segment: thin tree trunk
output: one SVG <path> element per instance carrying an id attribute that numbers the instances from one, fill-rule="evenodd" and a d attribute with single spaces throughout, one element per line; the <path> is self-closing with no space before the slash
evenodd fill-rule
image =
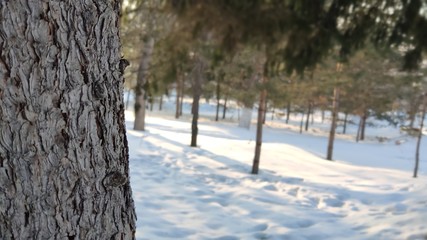
<path id="1" fill-rule="evenodd" d="M 324 123 L 325 115 L 325 111 L 326 110 L 322 109 L 321 116 L 321 122 Z"/>
<path id="2" fill-rule="evenodd" d="M 362 121 L 362 119 L 364 118 L 360 117 L 358 127 L 356 138 L 356 142 L 359 142 L 360 138 L 361 128 L 363 119 Z"/>
<path id="3" fill-rule="evenodd" d="M 264 109 L 267 96 L 267 90 L 262 90 L 260 94 L 257 123 L 256 138 L 256 143 L 255 152 L 252 169 L 252 174 L 258 174 L 259 168 L 260 159 L 262 142 L 262 129 L 264 113 L 265 109 Z M 263 83 L 265 83 L 267 78 L 263 78 Z"/>
<path id="4" fill-rule="evenodd" d="M 306 119 L 305 126 L 305 131 L 309 131 L 308 130 L 310 115 L 312 108 L 311 110 L 312 106 L 312 104 L 313 103 L 309 102 L 308 107 Z"/>
<path id="5" fill-rule="evenodd" d="M 302 114 L 300 122 L 300 129 L 299 130 L 300 134 L 302 134 L 304 123 L 304 119 L 305 113 L 304 112 L 300 113 Z"/>
<path id="6" fill-rule="evenodd" d="M 266 117 L 268 109 L 268 103 L 267 99 L 265 99 L 264 110 L 262 123 L 265 124 L 266 120 Z"/>
<path id="7" fill-rule="evenodd" d="M 0 8 L 0 134 L 0 239 L 135 239 L 135 214 L 129 178 L 129 162 L 124 120 L 123 73 L 127 61 L 121 58 L 119 31 L 120 1 L 38 1 L 23 0 L 19 1 L 1 1 Z"/>
<path id="8" fill-rule="evenodd" d="M 423 133 L 424 122 L 427 108 L 427 97 L 426 93 L 424 93 L 422 107 L 423 105 L 422 110 L 420 127 L 418 135 L 416 149 L 415 160 L 415 164 L 413 177 L 416 178 L 418 174 L 419 162 L 419 158 L 420 146 Z"/>
<path id="9" fill-rule="evenodd" d="M 327 152 L 327 156 L 326 159 L 328 160 L 332 160 L 333 152 L 333 148 L 335 136 L 335 132 L 337 124 L 338 111 L 339 103 L 339 88 L 335 87 L 334 90 L 333 106 L 332 113 L 332 120 L 330 132 L 328 142 Z"/>
<path id="10" fill-rule="evenodd" d="M 180 111 L 181 103 L 180 105 L 181 88 L 182 87 L 181 74 L 178 68 L 177 72 L 176 87 L 176 105 L 175 118 L 178 119 L 180 115 Z"/>
<path id="11" fill-rule="evenodd" d="M 181 80 L 181 87 L 180 91 L 181 89 L 180 98 L 180 103 L 179 112 L 179 116 L 182 116 L 183 114 L 183 107 L 184 95 L 184 91 L 185 83 L 184 85 L 185 78 L 182 77 Z"/>
<path id="12" fill-rule="evenodd" d="M 220 96 L 221 92 L 220 83 L 220 77 L 217 77 L 216 95 L 217 103 L 216 110 L 216 114 L 215 121 L 218 121 L 219 120 L 219 116 L 220 102 L 220 98 L 221 100 Z"/>
<path id="13" fill-rule="evenodd" d="M 288 100 L 287 107 L 286 122 L 287 125 L 289 122 L 291 110 L 291 102 L 289 101 Z"/>
<path id="14" fill-rule="evenodd" d="M 159 106 L 159 111 L 163 110 L 162 109 L 163 103 L 163 95 L 164 94 L 160 95 Z"/>
<path id="15" fill-rule="evenodd" d="M 199 110 L 199 103 L 202 92 L 202 85 L 204 70 L 204 64 L 201 59 L 197 59 L 193 70 L 192 77 L 192 90 L 193 94 L 192 113 L 193 117 L 192 118 L 192 125 L 191 130 L 192 128 L 191 137 L 191 142 L 190 146 L 193 147 L 197 147 L 198 126 Z"/>
<path id="16" fill-rule="evenodd" d="M 191 137 L 191 142 L 190 146 L 193 147 L 197 147 L 198 126 L 199 108 L 200 94 L 197 94 L 193 93 L 192 113 L 193 117 L 192 118 L 192 125 L 191 130 L 192 128 Z"/>
<path id="17" fill-rule="evenodd" d="M 225 97 L 224 103 L 223 114 L 222 119 L 225 119 L 226 115 L 227 106 L 228 96 L 227 94 Z"/>
<path id="18" fill-rule="evenodd" d="M 274 119 L 275 112 L 275 108 L 272 108 L 271 121 L 275 120 Z"/>
<path id="19" fill-rule="evenodd" d="M 149 96 L 150 109 L 151 113 L 153 111 L 154 103 L 154 97 L 153 96 Z"/>
<path id="20" fill-rule="evenodd" d="M 361 129 L 360 135 L 360 139 L 361 141 L 365 140 L 365 134 L 366 124 L 367 116 L 366 111 L 365 111 L 362 118 Z"/>
<path id="21" fill-rule="evenodd" d="M 346 134 L 346 130 L 348 115 L 347 111 L 345 114 L 343 128 L 343 132 L 341 133 Z"/>
<path id="22" fill-rule="evenodd" d="M 144 45 L 137 76 L 137 83 L 135 91 L 136 97 L 135 107 L 135 111 L 134 130 L 145 130 L 145 122 L 146 102 L 145 91 L 144 86 L 146 85 L 147 81 L 148 70 L 154 46 L 154 38 L 148 36 L 144 41 Z"/>

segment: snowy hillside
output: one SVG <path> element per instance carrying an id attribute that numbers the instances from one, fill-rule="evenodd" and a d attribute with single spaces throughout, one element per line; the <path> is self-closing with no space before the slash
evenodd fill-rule
<path id="1" fill-rule="evenodd" d="M 190 124 L 188 115 L 179 120 L 173 119 L 172 104 L 164 106 L 168 113 L 148 113 L 146 132 L 132 130 L 133 112 L 126 112 L 130 158 L 131 181 L 138 219 L 137 226 L 137 239 L 219 239 L 223 240 L 272 239 L 422 239 L 427 235 L 427 138 L 422 143 L 420 177 L 413 180 L 412 173 L 414 162 L 415 139 L 401 136 L 397 130 L 389 127 L 367 129 L 367 134 L 371 136 L 369 141 L 356 143 L 350 135 L 337 135 L 333 162 L 324 160 L 327 140 L 327 125 L 316 124 L 308 133 L 298 134 L 298 117 L 289 125 L 277 120 L 268 122 L 264 129 L 264 140 L 259 175 L 250 175 L 254 148 L 255 126 L 249 130 L 238 128 L 236 123 L 231 121 L 217 123 L 205 118 L 200 120 L 198 141 L 200 148 L 190 148 Z M 212 117 L 215 107 L 204 104 L 201 113 Z M 385 136 L 390 140 L 383 142 L 375 141 L 375 136 Z M 400 139 L 402 143 L 397 145 L 394 139 Z"/>

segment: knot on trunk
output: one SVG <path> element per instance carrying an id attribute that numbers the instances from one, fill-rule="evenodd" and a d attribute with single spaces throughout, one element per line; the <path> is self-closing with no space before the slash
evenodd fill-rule
<path id="1" fill-rule="evenodd" d="M 126 176 L 120 172 L 118 171 L 115 171 L 108 173 L 103 180 L 103 184 L 106 188 L 110 189 L 111 188 L 119 187 L 125 184 L 127 181 L 128 180 Z"/>

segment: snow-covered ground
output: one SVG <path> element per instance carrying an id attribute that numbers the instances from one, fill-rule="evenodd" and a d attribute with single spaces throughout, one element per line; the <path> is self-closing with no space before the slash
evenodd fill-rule
<path id="1" fill-rule="evenodd" d="M 414 138 L 402 135 L 398 130 L 391 127 L 371 127 L 367 129 L 368 141 L 358 143 L 354 142 L 355 125 L 349 125 L 349 135 L 338 134 L 335 142 L 334 161 L 325 160 L 328 124 L 323 124 L 317 119 L 309 132 L 298 133 L 300 116 L 294 116 L 289 125 L 280 120 L 268 121 L 265 127 L 259 175 L 250 175 L 254 150 L 255 126 L 249 130 L 238 128 L 236 122 L 237 109 L 223 121 L 218 123 L 211 120 L 215 110 L 214 105 L 202 104 L 202 117 L 199 124 L 198 148 L 189 148 L 191 127 L 188 104 L 180 121 L 173 118 L 173 101 L 164 105 L 166 112 L 148 112 L 146 132 L 132 130 L 134 113 L 126 111 L 127 132 L 130 149 L 130 163 L 131 181 L 138 219 L 136 236 L 138 240 L 187 239 L 249 240 L 254 239 L 314 239 L 424 239 L 427 235 L 427 139 L 422 140 L 420 174 L 418 178 L 412 178 L 416 142 Z M 386 141 L 379 142 L 377 137 L 387 137 Z"/>

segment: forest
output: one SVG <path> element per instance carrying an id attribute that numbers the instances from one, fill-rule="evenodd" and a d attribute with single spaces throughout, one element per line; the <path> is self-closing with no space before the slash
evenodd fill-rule
<path id="1" fill-rule="evenodd" d="M 258 109 L 257 126 L 257 139 L 252 174 L 258 172 L 262 138 L 262 128 L 267 112 L 277 112 L 280 116 L 285 114 L 287 123 L 291 113 L 302 113 L 301 130 L 307 131 L 310 125 L 310 114 L 320 109 L 324 121 L 326 111 L 330 112 L 331 124 L 326 159 L 332 160 L 334 136 L 337 124 L 342 122 L 345 134 L 348 115 L 359 116 L 356 141 L 363 141 L 368 117 L 385 121 L 421 139 L 422 126 L 414 124 L 417 116 L 424 120 L 426 104 L 426 64 L 422 57 L 425 36 L 421 28 L 425 23 L 426 9 L 422 2 L 414 1 L 402 6 L 393 1 L 374 1 L 345 3 L 329 1 L 313 4 L 302 1 L 253 1 L 232 3 L 209 1 L 205 2 L 181 1 L 126 1 L 123 8 L 122 36 L 124 53 L 130 60 L 131 66 L 127 72 L 125 87 L 136 95 L 134 130 L 144 130 L 145 109 L 152 109 L 155 101 L 159 101 L 161 107 L 164 95 L 174 92 L 176 97 L 175 117 L 180 118 L 184 95 L 192 96 L 192 131 L 191 146 L 197 146 L 197 126 L 200 98 L 215 101 L 217 105 L 215 122 L 225 118 L 228 101 L 236 101 L 242 109 L 242 115 L 239 119 L 239 126 L 250 128 L 252 108 Z M 345 116 L 340 119 L 337 112 L 342 112 Z M 418 174 L 415 168 L 414 177 Z"/>

